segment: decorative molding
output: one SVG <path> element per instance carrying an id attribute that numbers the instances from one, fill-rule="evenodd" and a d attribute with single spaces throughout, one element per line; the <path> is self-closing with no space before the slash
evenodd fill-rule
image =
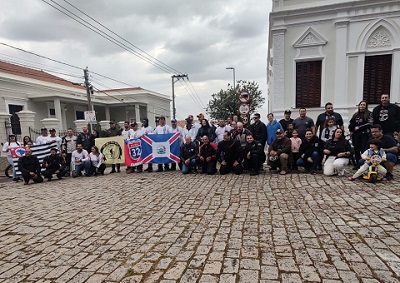
<path id="1" fill-rule="evenodd" d="M 296 48 L 325 45 L 327 44 L 327 40 L 312 28 L 310 26 L 303 34 L 293 45 Z"/>
<path id="2" fill-rule="evenodd" d="M 385 30 L 382 28 L 378 28 L 370 37 L 368 40 L 367 48 L 373 48 L 386 47 L 391 46 L 391 41 Z"/>

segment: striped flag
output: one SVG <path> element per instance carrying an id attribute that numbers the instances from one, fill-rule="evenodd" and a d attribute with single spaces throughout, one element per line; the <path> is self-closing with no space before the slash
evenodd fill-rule
<path id="1" fill-rule="evenodd" d="M 39 160 L 39 163 L 42 164 L 43 160 L 45 157 L 50 155 L 51 148 L 57 148 L 57 143 L 55 142 L 51 144 L 38 145 L 30 146 L 30 147 L 32 151 L 32 155 L 36 156 Z M 13 160 L 13 164 L 15 168 L 17 175 L 21 175 L 21 173 L 18 169 L 18 162 L 19 158 L 25 154 L 25 148 L 23 147 L 17 147 L 19 148 L 14 148 L 10 149 L 10 152 L 12 156 Z M 45 167 L 40 170 L 45 171 Z"/>

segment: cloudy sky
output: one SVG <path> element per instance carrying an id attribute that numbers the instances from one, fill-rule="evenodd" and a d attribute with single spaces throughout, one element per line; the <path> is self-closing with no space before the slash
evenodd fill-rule
<path id="1" fill-rule="evenodd" d="M 190 83 L 175 83 L 177 118 L 182 119 L 188 115 L 203 112 L 212 94 L 226 88 L 233 80 L 233 72 L 225 67 L 235 67 L 236 79 L 256 80 L 266 97 L 266 69 L 268 26 L 268 15 L 271 9 L 272 0 L 204 0 L 200 1 L 152 0 L 67 0 L 2 0 L 2 8 L 0 12 L 0 42 L 5 43 L 83 68 L 88 66 L 89 70 L 125 83 L 155 91 L 171 96 L 171 74 L 178 72 L 189 74 Z M 174 70 L 166 72 L 141 59 L 90 30 L 50 6 L 46 2 L 62 10 L 61 5 L 94 25 L 96 24 L 72 6 L 78 8 L 134 45 Z M 81 82 L 80 71 L 0 45 L 0 59 L 22 63 L 34 67 L 58 68 L 57 71 L 77 76 L 68 78 L 75 82 Z M 104 89 L 127 86 L 93 75 L 93 84 Z M 266 114 L 266 105 L 260 110 Z M 138 52 L 142 52 L 130 46 Z"/>

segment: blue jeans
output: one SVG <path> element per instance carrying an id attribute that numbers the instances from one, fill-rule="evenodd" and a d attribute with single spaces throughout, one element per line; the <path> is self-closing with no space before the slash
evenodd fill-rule
<path id="1" fill-rule="evenodd" d="M 317 171 L 318 166 L 319 162 L 320 164 L 321 158 L 320 154 L 316 151 L 314 151 L 311 156 L 310 156 L 313 161 L 312 163 L 308 162 L 307 159 L 299 158 L 297 161 L 297 166 L 299 167 L 303 167 L 308 170 L 315 171 Z"/>
<path id="2" fill-rule="evenodd" d="M 188 165 L 184 162 L 182 162 L 182 172 L 183 174 L 187 174 L 191 172 L 192 170 L 192 169 L 196 168 L 197 164 L 196 159 L 191 159 L 189 165 Z"/>
<path id="3" fill-rule="evenodd" d="M 81 172 L 81 171 L 85 170 L 85 173 L 88 174 L 89 174 L 91 165 L 91 162 L 89 161 L 85 161 L 80 164 L 76 164 L 75 167 L 75 175 L 72 177 L 78 177 Z"/>
<path id="4" fill-rule="evenodd" d="M 12 156 L 7 155 L 7 159 L 10 165 L 12 165 L 13 169 L 13 177 L 14 179 L 17 178 L 16 172 L 14 167 L 13 160 Z"/>

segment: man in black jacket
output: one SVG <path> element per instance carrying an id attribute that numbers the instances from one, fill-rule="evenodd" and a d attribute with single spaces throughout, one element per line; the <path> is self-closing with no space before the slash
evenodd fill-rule
<path id="1" fill-rule="evenodd" d="M 311 172 L 312 174 L 316 174 L 317 172 L 318 165 L 321 161 L 323 156 L 323 141 L 316 137 L 311 129 L 307 129 L 305 134 L 305 138 L 302 143 L 299 150 L 300 157 L 297 161 L 297 165 L 305 168 Z"/>
<path id="2" fill-rule="evenodd" d="M 260 174 L 259 173 L 259 169 L 265 161 L 266 160 L 266 156 L 264 150 L 264 146 L 259 142 L 254 140 L 253 136 L 251 134 L 246 136 L 246 143 L 243 156 L 244 156 L 243 164 L 245 169 L 249 169 L 250 170 L 250 174 L 251 176 Z"/>
<path id="3" fill-rule="evenodd" d="M 78 135 L 76 142 L 76 144 L 82 144 L 83 148 L 84 149 L 88 152 L 91 152 L 91 149 L 95 144 L 93 135 L 89 132 L 87 126 L 83 126 L 82 128 L 82 132 Z M 75 148 L 71 150 L 75 150 Z"/>
<path id="4" fill-rule="evenodd" d="M 52 148 L 51 150 L 51 154 L 49 156 L 45 157 L 43 161 L 42 166 L 46 170 L 43 172 L 43 176 L 49 180 L 47 181 L 51 181 L 53 173 L 54 175 L 55 173 L 58 179 L 62 179 L 62 177 L 64 174 L 66 163 L 64 158 L 57 154 L 57 150 L 56 148 Z"/>
<path id="5" fill-rule="evenodd" d="M 230 132 L 226 131 L 223 136 L 223 141 L 218 143 L 217 158 L 220 162 L 221 166 L 219 171 L 221 175 L 225 175 L 232 171 L 237 175 L 241 174 L 242 172 L 241 159 L 241 155 L 242 149 L 239 141 L 231 139 L 231 135 Z"/>
<path id="6" fill-rule="evenodd" d="M 209 141 L 208 136 L 203 136 L 201 142 L 202 140 L 202 145 L 200 146 L 198 155 L 199 159 L 199 164 L 202 170 L 201 174 L 202 173 L 206 173 L 210 175 L 212 175 L 216 173 L 217 153 L 217 145 L 214 143 Z"/>
<path id="7" fill-rule="evenodd" d="M 260 119 L 260 115 L 259 113 L 255 113 L 253 117 L 254 121 L 254 122 L 249 128 L 250 132 L 253 134 L 253 138 L 258 141 L 264 146 L 265 146 L 267 139 L 267 135 L 266 126 Z"/>
<path id="8" fill-rule="evenodd" d="M 181 146 L 180 155 L 181 160 L 182 164 L 182 172 L 183 174 L 187 174 L 191 172 L 192 170 L 197 173 L 196 165 L 197 167 L 197 156 L 199 151 L 197 145 L 193 142 L 191 141 L 191 137 L 186 135 L 185 139 L 185 143 Z"/>
<path id="9" fill-rule="evenodd" d="M 18 163 L 18 170 L 22 172 L 22 176 L 25 182 L 24 184 L 27 185 L 31 179 L 36 183 L 40 183 L 44 181 L 40 174 L 41 170 L 41 167 L 39 161 L 37 157 L 32 155 L 32 151 L 30 148 L 26 148 L 25 151 L 25 155 L 19 158 Z"/>
<path id="10" fill-rule="evenodd" d="M 373 120 L 374 124 L 379 124 L 382 128 L 383 134 L 394 136 L 400 132 L 400 107 L 395 104 L 390 103 L 390 99 L 388 94 L 381 94 L 381 104 L 377 106 L 373 109 Z"/>

